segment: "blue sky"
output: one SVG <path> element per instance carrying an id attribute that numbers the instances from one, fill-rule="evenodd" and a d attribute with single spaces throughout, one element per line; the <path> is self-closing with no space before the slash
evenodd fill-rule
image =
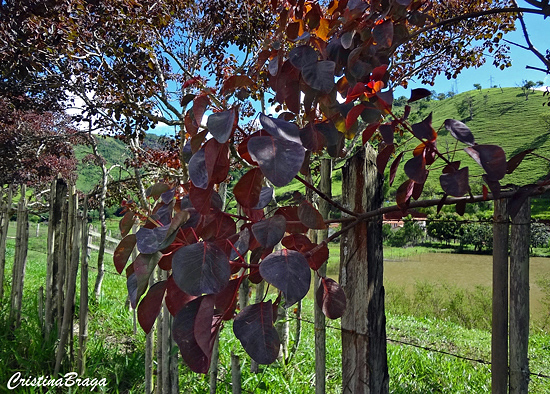
<path id="1" fill-rule="evenodd" d="M 456 80 L 449 80 L 444 76 L 437 77 L 433 87 L 410 82 L 407 91 L 402 89 L 396 90 L 396 97 L 403 95 L 408 96 L 408 90 L 419 87 L 424 87 L 442 94 L 452 90 L 462 92 L 474 89 L 473 84 L 478 83 L 484 88 L 489 88 L 491 84 L 504 87 L 514 87 L 519 85 L 522 80 L 543 81 L 545 86 L 550 85 L 550 76 L 540 71 L 526 69 L 525 66 L 543 67 L 541 61 L 532 53 L 516 46 L 511 46 L 512 67 L 501 71 L 492 65 L 492 60 L 488 57 L 485 65 L 476 69 L 468 69 L 462 72 Z M 525 15 L 526 24 L 532 43 L 543 55 L 546 49 L 550 49 L 550 18 L 545 20 L 539 15 Z M 508 40 L 522 45 L 526 45 L 519 21 L 516 28 L 520 29 L 503 36 Z M 518 1 L 518 6 L 532 8 L 524 1 Z"/>

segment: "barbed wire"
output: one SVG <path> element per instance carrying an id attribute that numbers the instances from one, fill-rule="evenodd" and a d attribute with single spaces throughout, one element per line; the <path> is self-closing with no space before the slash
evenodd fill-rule
<path id="1" fill-rule="evenodd" d="M 445 355 L 460 359 L 467 361 L 474 362 L 487 365 L 491 365 L 491 362 L 486 360 L 481 359 L 477 359 L 453 353 L 442 350 L 429 347 L 405 341 L 386 337 L 386 341 L 397 343 L 404 345 L 413 347 L 428 351 Z M 537 377 L 546 379 L 550 379 L 550 375 L 540 372 L 529 372 L 529 375 Z M 289 319 L 296 320 L 300 320 L 303 322 L 310 324 L 315 325 L 315 322 L 310 320 L 306 318 L 299 317 L 289 316 Z M 345 332 L 346 330 L 339 327 L 334 326 L 325 324 L 325 328 L 333 329 L 341 332 Z M 355 334 L 363 336 L 368 336 L 368 334 L 354 332 Z"/>

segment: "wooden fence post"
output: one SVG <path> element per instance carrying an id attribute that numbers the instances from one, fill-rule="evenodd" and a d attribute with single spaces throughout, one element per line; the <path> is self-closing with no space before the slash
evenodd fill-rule
<path id="1" fill-rule="evenodd" d="M 29 229 L 26 193 L 26 185 L 21 185 L 20 191 L 21 195 L 18 206 L 17 217 L 16 243 L 15 248 L 14 262 L 12 276 L 12 286 L 10 300 L 11 300 L 10 319 L 11 323 L 17 328 L 20 324 L 23 290 L 24 281 L 27 257 Z"/>
<path id="2" fill-rule="evenodd" d="M 232 390 L 232 394 L 241 394 L 241 372 L 239 356 L 233 353 L 233 350 L 231 353 L 231 372 Z"/>
<path id="3" fill-rule="evenodd" d="M 356 394 L 361 393 L 383 394 L 389 392 L 389 379 L 387 361 L 383 276 L 382 216 L 358 224 L 341 236 L 340 282 L 347 299 L 347 307 L 341 321 L 342 333 L 342 388 L 344 393 Z M 355 212 L 365 212 L 382 207 L 382 190 L 383 176 L 378 173 L 376 167 L 376 152 L 368 144 L 348 160 L 342 169 L 342 196 L 344 206 Z"/>
<path id="4" fill-rule="evenodd" d="M 88 215 L 88 197 L 86 194 L 84 197 L 82 218 L 81 253 L 81 265 L 80 288 L 79 324 L 79 344 L 77 360 L 77 369 L 79 374 L 82 375 L 86 372 L 86 348 L 88 336 L 88 291 L 89 287 L 88 274 L 88 239 L 89 227 L 87 215 Z"/>
<path id="5" fill-rule="evenodd" d="M 61 322 L 61 327 L 56 357 L 56 362 L 54 372 L 54 377 L 59 374 L 65 353 L 65 345 L 67 344 L 73 319 L 73 307 L 76 290 L 76 281 L 79 263 L 79 248 L 81 231 L 80 228 L 81 221 L 76 220 L 78 201 L 74 186 L 75 185 L 71 185 L 68 200 L 67 220 L 68 224 L 66 231 L 66 243 L 71 249 L 67 248 L 66 253 L 68 266 L 65 296 L 63 303 L 63 314 Z"/>
<path id="6" fill-rule="evenodd" d="M 11 213 L 11 209 L 13 194 L 13 187 L 14 186 L 10 185 L 7 190 L 7 200 L 5 205 L 2 205 L 2 209 L 0 215 L 0 281 L 0 301 L 3 297 L 4 285 L 5 267 L 6 259 L 5 254 L 6 250 L 7 232 L 8 234 Z M 0 204 L 2 201 L 0 198 Z"/>
<path id="7" fill-rule="evenodd" d="M 510 394 L 528 394 L 529 375 L 528 354 L 529 326 L 529 256 L 530 234 L 530 199 L 527 199 L 518 212 L 512 219 L 511 234 L 510 273 Z"/>
<path id="8" fill-rule="evenodd" d="M 315 325 L 315 390 L 316 394 L 324 394 L 326 390 L 326 338 L 325 317 L 315 297 L 314 319 Z M 331 183 L 332 173 L 332 159 L 322 159 L 321 164 L 321 172 L 320 189 L 326 196 L 332 197 Z M 328 202 L 320 198 L 319 205 L 319 211 L 324 219 L 328 219 L 330 210 Z M 315 294 L 321 283 L 320 277 L 325 277 L 327 270 L 327 263 L 325 262 L 318 270 L 319 276 L 315 276 Z M 318 243 L 328 237 L 328 229 L 318 231 Z"/>
<path id="9" fill-rule="evenodd" d="M 493 282 L 492 305 L 492 335 L 491 366 L 492 394 L 498 394 L 506 393 L 508 389 L 508 278 L 508 241 L 509 229 L 507 205 L 507 199 L 501 199 L 494 202 L 493 232 Z"/>

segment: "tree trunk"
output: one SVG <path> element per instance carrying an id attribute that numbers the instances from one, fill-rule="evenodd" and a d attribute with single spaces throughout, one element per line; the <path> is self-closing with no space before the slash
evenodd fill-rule
<path id="1" fill-rule="evenodd" d="M 99 210 L 100 230 L 100 241 L 98 253 L 97 270 L 97 275 L 94 287 L 94 295 L 95 301 L 99 299 L 101 292 L 101 288 L 104 276 L 104 261 L 106 237 L 107 232 L 105 214 L 105 202 L 107 193 L 108 173 L 104 160 L 98 151 L 97 142 L 94 136 L 90 136 L 92 143 L 93 152 L 101 169 L 102 174 L 100 194 L 98 212 Z"/>
<path id="2" fill-rule="evenodd" d="M 529 255 L 530 233 L 530 199 L 527 199 L 516 215 L 512 219 L 510 265 L 510 394 L 528 394 L 529 375 L 528 354 L 529 326 Z"/>
<path id="3" fill-rule="evenodd" d="M 326 339 L 325 316 L 322 311 L 315 298 L 314 318 L 315 324 L 315 390 L 316 394 L 324 394 L 326 390 Z M 332 176 L 332 159 L 323 159 L 321 162 L 321 171 L 320 190 L 326 195 L 330 197 L 332 196 L 331 180 Z M 329 218 L 330 206 L 324 199 L 320 199 L 319 204 L 319 211 L 325 220 Z M 321 277 L 326 276 L 327 268 L 327 263 L 324 263 L 318 270 L 318 276 L 315 277 L 315 293 L 321 284 Z M 324 230 L 320 230 L 317 234 L 317 242 L 320 242 L 328 237 L 328 229 Z"/>
<path id="4" fill-rule="evenodd" d="M 26 193 L 26 185 L 21 185 L 21 195 L 18 206 L 17 215 L 17 222 L 16 239 L 14 261 L 12 276 L 11 302 L 10 317 L 10 321 L 16 329 L 20 324 L 23 290 L 27 257 L 29 228 Z"/>
<path id="5" fill-rule="evenodd" d="M 389 393 L 389 379 L 387 363 L 383 276 L 382 221 L 381 216 L 359 224 L 341 236 L 340 282 L 347 299 L 347 308 L 342 318 L 342 387 L 344 393 L 357 394 L 367 393 L 378 394 Z M 355 212 L 365 212 L 382 207 L 382 190 L 383 176 L 376 171 L 376 152 L 368 145 L 347 161 L 342 170 L 342 194 L 344 206 Z"/>
<path id="6" fill-rule="evenodd" d="M 10 219 L 11 215 L 11 209 L 13 194 L 13 187 L 11 184 L 7 189 L 7 200 L 5 205 L 2 205 L 2 209 L 0 219 L 1 222 L 0 227 L 0 301 L 3 298 L 5 270 L 6 256 L 5 254 L 6 250 L 7 235 L 9 228 Z M 0 199 L 0 203 L 3 201 Z"/>
<path id="7" fill-rule="evenodd" d="M 87 207 L 88 197 L 86 194 L 84 198 L 82 218 L 81 253 L 81 266 L 80 289 L 79 323 L 79 343 L 77 363 L 77 368 L 79 375 L 84 375 L 86 370 L 86 349 L 88 334 L 88 291 L 89 287 L 88 278 L 88 256 L 87 252 L 88 248 L 88 242 L 89 226 L 87 216 Z"/>
<path id="8" fill-rule="evenodd" d="M 508 242 L 509 226 L 506 199 L 495 200 L 494 211 L 493 236 L 493 278 L 492 313 L 492 341 L 491 364 L 492 394 L 506 393 L 508 388 L 508 264 Z"/>
<path id="9" fill-rule="evenodd" d="M 66 247 L 68 240 L 68 204 L 66 200 L 67 196 L 66 194 L 62 197 L 66 199 L 63 200 L 61 214 L 62 219 L 59 228 L 59 237 L 55 237 L 60 240 L 56 245 L 56 254 L 58 261 L 58 268 L 56 280 L 57 291 L 56 296 L 56 318 L 58 333 L 58 340 L 61 334 L 62 318 L 64 313 L 63 309 L 66 289 L 65 288 L 65 282 L 67 263 Z M 65 188 L 65 193 L 68 191 Z"/>

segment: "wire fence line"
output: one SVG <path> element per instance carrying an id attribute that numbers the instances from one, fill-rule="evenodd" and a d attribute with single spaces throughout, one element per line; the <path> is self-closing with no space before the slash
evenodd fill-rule
<path id="1" fill-rule="evenodd" d="M 433 348 L 405 341 L 386 337 L 386 341 L 417 348 L 428 351 L 445 355 L 471 362 L 475 362 L 480 364 L 491 365 L 490 361 L 468 357 L 438 349 Z M 529 375 L 541 378 L 550 379 L 550 375 L 545 373 L 539 372 L 529 372 Z M 300 320 L 303 322 L 314 325 L 315 323 L 308 319 L 300 317 L 289 316 L 289 319 L 296 320 Z M 346 330 L 339 327 L 334 326 L 326 324 L 325 328 L 331 329 L 342 332 L 345 332 Z M 368 336 L 368 333 L 358 333 L 358 335 Z"/>

